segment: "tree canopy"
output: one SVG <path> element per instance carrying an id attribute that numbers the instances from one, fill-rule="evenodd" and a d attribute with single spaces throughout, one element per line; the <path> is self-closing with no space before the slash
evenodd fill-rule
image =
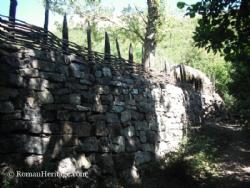
<path id="1" fill-rule="evenodd" d="M 237 101 L 236 105 L 237 109 L 249 109 L 250 103 L 250 93 L 249 89 L 250 85 L 250 26 L 250 0 L 201 0 L 194 4 L 189 5 L 184 2 L 178 2 L 177 6 L 180 8 L 186 8 L 186 14 L 193 18 L 197 14 L 200 16 L 198 22 L 193 38 L 197 47 L 205 47 L 208 51 L 211 50 L 222 53 L 227 61 L 232 62 L 232 67 L 230 73 L 230 81 L 228 84 L 229 91 Z"/>
<path id="2" fill-rule="evenodd" d="M 184 2 L 180 2 L 176 5 L 180 8 L 186 8 L 186 15 L 193 17 L 197 14 L 201 16 L 198 22 L 195 32 L 194 39 L 198 47 L 206 47 L 207 50 L 212 50 L 215 52 L 219 51 L 224 53 L 226 60 L 235 61 L 250 61 L 249 56 L 250 52 L 250 1 L 249 0 L 201 0 L 194 4 L 189 5 Z"/>

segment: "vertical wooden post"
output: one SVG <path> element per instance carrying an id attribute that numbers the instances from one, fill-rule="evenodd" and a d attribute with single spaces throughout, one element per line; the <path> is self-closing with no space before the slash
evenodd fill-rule
<path id="1" fill-rule="evenodd" d="M 186 75 L 185 66 L 182 64 L 180 64 L 180 70 L 181 82 L 184 82 L 182 83 L 186 82 Z"/>
<path id="2" fill-rule="evenodd" d="M 48 31 L 49 17 L 49 0 L 46 0 L 45 4 L 46 2 L 45 9 L 45 14 L 44 29 L 46 31 Z"/>
<path id="3" fill-rule="evenodd" d="M 16 10 L 17 4 L 17 0 L 10 0 L 10 4 L 9 15 L 9 21 L 14 22 L 15 22 L 16 16 Z"/>
<path id="4" fill-rule="evenodd" d="M 116 40 L 116 45 L 118 57 L 121 58 L 120 48 L 119 43 L 117 37 Z"/>
<path id="5" fill-rule="evenodd" d="M 142 57 L 141 62 L 143 65 L 144 52 L 144 46 L 142 44 L 142 48 L 141 57 Z"/>
<path id="6" fill-rule="evenodd" d="M 167 73 L 168 69 L 166 60 L 164 60 L 164 72 Z"/>
<path id="7" fill-rule="evenodd" d="M 180 73 L 180 80 L 182 83 L 184 79 L 183 76 L 183 71 L 182 64 L 179 65 Z"/>
<path id="8" fill-rule="evenodd" d="M 67 53 L 68 45 L 68 37 L 69 39 L 68 35 L 68 31 L 67 18 L 66 14 L 64 15 L 63 24 L 62 36 L 63 42 L 62 47 L 63 51 Z"/>
<path id="9" fill-rule="evenodd" d="M 91 33 L 91 29 L 90 24 L 88 21 L 87 32 L 87 37 L 88 51 L 92 51 L 92 46 Z"/>
<path id="10" fill-rule="evenodd" d="M 183 78 L 184 80 L 182 81 L 187 82 L 187 78 L 185 65 L 183 64 L 182 63 L 183 71 Z"/>
<path id="11" fill-rule="evenodd" d="M 15 28 L 16 13 L 17 1 L 18 0 L 10 0 L 9 15 L 9 22 L 10 20 L 9 27 L 11 28 Z M 15 38 L 15 31 L 13 31 L 9 30 L 10 38 L 13 39 Z"/>
<path id="12" fill-rule="evenodd" d="M 91 29 L 90 24 L 88 21 L 87 32 L 87 43 L 88 47 L 87 45 L 88 51 L 88 58 L 90 62 L 92 59 L 92 46 L 91 33 Z"/>
<path id="13" fill-rule="evenodd" d="M 110 57 L 111 53 L 110 44 L 109 37 L 107 32 L 105 32 L 105 39 L 104 54 L 104 60 L 110 60 Z"/>
<path id="14" fill-rule="evenodd" d="M 49 0 L 46 0 L 45 4 L 46 2 L 45 9 L 45 13 L 44 28 L 44 33 L 45 31 L 44 35 L 45 34 L 43 41 L 43 42 L 46 46 L 48 37 L 48 31 L 49 17 Z"/>
<path id="15" fill-rule="evenodd" d="M 129 51 L 129 59 L 130 63 L 133 63 L 133 48 L 131 43 L 130 42 Z"/>

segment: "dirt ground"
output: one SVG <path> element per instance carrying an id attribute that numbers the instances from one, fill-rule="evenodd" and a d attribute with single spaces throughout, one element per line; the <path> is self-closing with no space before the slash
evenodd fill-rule
<path id="1" fill-rule="evenodd" d="M 219 162 L 220 170 L 220 174 L 221 178 L 218 181 L 218 187 L 233 188 L 250 188 L 250 130 L 249 126 L 247 127 L 237 124 L 225 124 L 221 123 L 210 128 L 225 136 L 225 141 L 222 145 L 222 149 L 221 153 L 222 155 Z"/>
<path id="2" fill-rule="evenodd" d="M 181 161 L 179 164 L 175 164 L 174 168 L 162 170 L 159 168 L 156 170 L 149 170 L 143 179 L 141 187 L 146 188 L 250 188 L 250 126 L 243 126 L 239 124 L 229 123 L 209 123 L 204 127 L 203 131 L 208 138 L 215 140 L 216 145 L 215 146 L 218 150 L 218 159 L 216 163 L 218 170 L 217 176 L 206 177 L 205 179 L 199 180 L 193 178 L 192 174 L 188 173 L 190 167 Z"/>

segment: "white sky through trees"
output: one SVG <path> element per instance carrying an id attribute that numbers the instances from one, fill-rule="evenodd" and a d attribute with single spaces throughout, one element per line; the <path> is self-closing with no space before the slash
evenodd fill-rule
<path id="1" fill-rule="evenodd" d="M 18 0 L 18 2 L 16 18 L 27 22 L 35 25 L 43 27 L 44 21 L 44 8 L 42 2 L 42 0 Z M 101 2 L 104 7 L 114 8 L 116 12 L 120 12 L 130 4 L 132 7 L 135 6 L 141 9 L 146 8 L 147 4 L 146 5 L 146 0 L 102 0 Z M 0 14 L 8 16 L 9 12 L 9 8 L 10 0 L 0 0 Z M 55 29 L 55 27 L 54 22 L 57 21 L 62 23 L 62 16 L 51 14 L 50 15 L 49 26 L 49 30 L 51 30 Z M 165 0 L 167 1 L 169 6 L 174 10 L 178 1 L 184 1 L 188 3 L 195 2 L 198 0 Z"/>

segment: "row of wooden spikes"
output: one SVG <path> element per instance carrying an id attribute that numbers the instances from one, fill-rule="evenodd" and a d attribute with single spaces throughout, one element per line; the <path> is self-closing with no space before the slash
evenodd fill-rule
<path id="1" fill-rule="evenodd" d="M 66 14 L 64 15 L 63 24 L 62 37 L 63 41 L 62 48 L 66 53 L 69 46 L 68 42 L 69 40 L 68 29 L 67 18 Z M 109 37 L 107 32 L 105 32 L 105 36 L 104 55 L 104 60 L 109 60 L 111 56 L 111 52 L 110 43 Z M 10 0 L 9 20 L 15 23 L 16 15 L 17 0 Z M 46 2 L 45 15 L 44 28 L 45 32 L 48 32 L 49 12 L 49 4 L 47 0 Z M 87 41 L 89 54 L 91 54 L 92 50 L 91 35 L 91 30 L 89 25 L 88 23 L 87 36 Z M 130 44 L 129 49 L 129 53 L 128 58 L 130 63 L 134 62 L 133 53 L 133 49 L 132 44 Z M 118 58 L 122 58 L 121 55 L 119 43 L 117 39 L 116 40 L 116 46 Z M 46 42 L 47 42 L 46 38 L 45 41 Z"/>
<path id="2" fill-rule="evenodd" d="M 68 43 L 67 42 L 69 37 L 68 36 L 68 31 L 67 18 L 66 13 L 64 16 L 63 23 L 62 38 L 64 42 L 63 43 L 63 49 L 66 51 L 68 47 Z M 105 32 L 105 36 L 104 53 L 104 59 L 108 61 L 111 55 L 111 50 L 109 36 L 107 32 Z M 88 22 L 87 35 L 87 47 L 89 52 L 91 53 L 92 51 L 92 47 L 91 30 L 90 25 Z M 129 62 L 131 62 L 131 64 L 134 60 L 133 53 L 133 47 L 131 43 L 130 42 L 128 57 Z M 121 55 L 120 47 L 117 37 L 116 40 L 116 46 L 118 58 L 122 58 Z"/>

